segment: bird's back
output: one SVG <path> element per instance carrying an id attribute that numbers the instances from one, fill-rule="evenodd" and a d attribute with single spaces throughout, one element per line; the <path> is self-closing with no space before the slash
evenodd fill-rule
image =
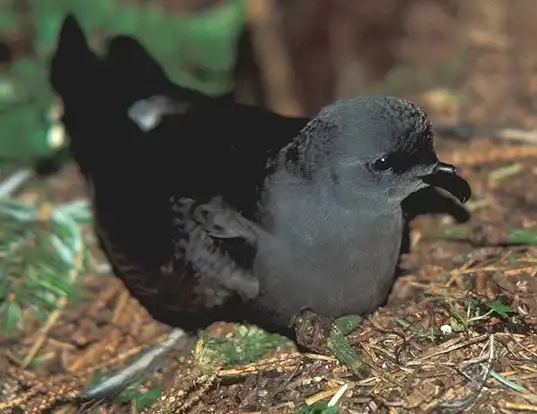
<path id="1" fill-rule="evenodd" d="M 50 66 L 50 80 L 54 89 L 63 101 L 63 122 L 70 139 L 70 149 L 85 178 L 94 209 L 94 224 L 100 244 L 118 275 L 128 277 L 127 286 L 134 289 L 138 286 L 149 297 L 165 286 L 160 268 L 172 255 L 168 189 L 156 146 L 144 141 L 142 131 L 127 116 L 127 103 L 124 93 L 126 82 L 121 80 L 121 73 L 114 66 L 91 51 L 80 27 L 74 17 L 68 16 L 62 26 L 57 49 Z"/>
<path id="2" fill-rule="evenodd" d="M 285 118 L 262 109 L 234 103 L 227 97 L 216 99 L 171 83 L 158 65 L 133 38 L 119 36 L 112 40 L 107 54 L 102 58 L 92 52 L 79 25 L 70 15 L 63 24 L 56 53 L 51 62 L 50 81 L 65 105 L 63 120 L 70 139 L 70 148 L 87 182 L 94 209 L 95 228 L 102 248 L 118 274 L 133 294 L 159 319 L 187 329 L 215 318 L 229 319 L 223 311 L 206 312 L 189 318 L 188 313 L 202 310 L 203 305 L 192 291 L 198 281 L 191 268 L 177 252 L 177 233 L 172 224 L 176 213 L 172 209 L 171 197 L 194 200 L 202 204 L 217 196 L 222 197 L 229 206 L 253 220 L 257 211 L 257 195 L 264 180 L 267 161 L 297 134 L 307 120 L 302 118 Z M 136 102 L 162 95 L 174 105 L 179 104 L 179 113 L 166 114 L 150 131 L 146 131 L 129 116 L 129 110 Z"/>

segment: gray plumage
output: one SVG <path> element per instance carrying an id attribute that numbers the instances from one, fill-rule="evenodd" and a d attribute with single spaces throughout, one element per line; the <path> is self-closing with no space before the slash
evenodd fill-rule
<path id="1" fill-rule="evenodd" d="M 408 195 L 428 185 L 443 187 L 463 202 L 471 196 L 468 184 L 455 173 L 455 168 L 438 161 L 434 152 L 430 122 L 424 113 L 406 100 L 382 96 L 360 97 L 336 102 L 322 110 L 314 119 L 289 118 L 258 108 L 235 103 L 228 97 L 212 98 L 172 83 L 145 49 L 134 39 L 122 35 L 111 40 L 107 54 L 101 58 L 92 52 L 76 19 L 69 14 L 62 25 L 57 50 L 51 61 L 50 82 L 63 101 L 63 122 L 70 139 L 70 149 L 87 183 L 95 214 L 94 227 L 100 246 L 112 265 L 113 271 L 147 310 L 160 321 L 194 332 L 218 321 L 255 323 L 263 328 L 293 336 L 288 323 L 305 306 L 324 317 L 369 313 L 384 301 L 392 285 L 405 225 L 400 204 Z"/>
<path id="2" fill-rule="evenodd" d="M 383 96 L 366 96 L 336 102 L 325 108 L 303 128 L 299 135 L 274 158 L 267 163 L 267 176 L 261 190 L 256 222 L 247 220 L 218 198 L 197 207 L 186 221 L 196 224 L 196 232 L 183 227 L 190 236 L 182 238 L 185 258 L 200 275 L 250 301 L 255 309 L 276 326 L 284 326 L 305 306 L 326 317 L 369 313 L 384 302 L 391 288 L 399 258 L 404 222 L 401 202 L 412 193 L 430 185 L 425 178 L 439 175 L 450 176 L 451 184 L 445 186 L 465 202 L 471 191 L 466 182 L 455 174 L 455 168 L 439 162 L 434 151 L 431 122 L 424 112 L 406 100 Z M 218 248 L 217 241 L 227 239 L 241 239 L 244 243 L 255 247 L 255 256 L 249 268 L 235 264 L 228 254 Z"/>

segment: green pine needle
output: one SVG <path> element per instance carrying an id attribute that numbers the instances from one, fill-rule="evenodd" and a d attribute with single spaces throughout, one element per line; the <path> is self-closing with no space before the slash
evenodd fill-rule
<path id="1" fill-rule="evenodd" d="M 24 320 L 28 315 L 44 319 L 59 306 L 61 298 L 75 299 L 75 282 L 83 271 L 88 253 L 81 229 L 79 224 L 90 221 L 91 213 L 87 203 L 78 201 L 56 207 L 17 202 L 9 199 L 0 199 L 0 326 L 6 334 L 10 334 L 23 326 Z"/>

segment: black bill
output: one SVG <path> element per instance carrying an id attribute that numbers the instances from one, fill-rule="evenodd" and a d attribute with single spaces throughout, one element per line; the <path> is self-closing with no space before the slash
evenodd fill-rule
<path id="1" fill-rule="evenodd" d="M 438 162 L 435 166 L 432 173 L 422 177 L 422 180 L 429 185 L 441 188 L 447 191 L 457 198 L 460 202 L 464 203 L 470 199 L 471 195 L 471 189 L 467 181 L 458 175 L 455 167 L 449 164 Z"/>

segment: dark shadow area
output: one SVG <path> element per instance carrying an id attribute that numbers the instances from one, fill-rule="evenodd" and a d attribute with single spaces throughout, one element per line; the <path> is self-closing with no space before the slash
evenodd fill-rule
<path id="1" fill-rule="evenodd" d="M 463 205 L 449 196 L 444 195 L 435 187 L 428 187 L 413 194 L 403 201 L 402 206 L 405 213 L 410 221 L 419 215 L 426 214 L 447 214 L 453 217 L 457 222 L 462 223 L 468 221 L 470 218 L 470 214 Z"/>
<path id="2" fill-rule="evenodd" d="M 459 223 L 467 222 L 472 217 L 466 208 L 452 197 L 445 195 L 435 187 L 428 187 L 413 194 L 403 201 L 402 206 L 406 219 L 400 253 L 405 254 L 410 252 L 410 221 L 420 215 L 431 214 L 446 214 L 451 216 Z M 415 269 L 406 269 L 398 268 L 396 273 L 398 277 L 410 273 Z"/>
<path id="3" fill-rule="evenodd" d="M 36 174 L 41 178 L 46 178 L 50 176 L 54 175 L 60 172 L 65 165 L 70 161 L 70 154 L 69 149 L 67 147 L 59 149 L 52 154 L 46 157 L 37 160 L 33 167 Z"/>
<path id="4" fill-rule="evenodd" d="M 12 61 L 12 54 L 10 49 L 7 43 L 3 42 L 0 42 L 0 67 L 6 66 L 8 68 Z"/>
<path id="5" fill-rule="evenodd" d="M 264 106 L 265 98 L 266 95 L 263 86 L 261 75 L 261 69 L 256 59 L 252 36 L 252 29 L 246 24 L 244 29 L 239 37 L 237 48 L 237 59 L 235 63 L 234 73 L 235 87 L 234 95 L 237 101 L 249 104 L 254 104 Z"/>

